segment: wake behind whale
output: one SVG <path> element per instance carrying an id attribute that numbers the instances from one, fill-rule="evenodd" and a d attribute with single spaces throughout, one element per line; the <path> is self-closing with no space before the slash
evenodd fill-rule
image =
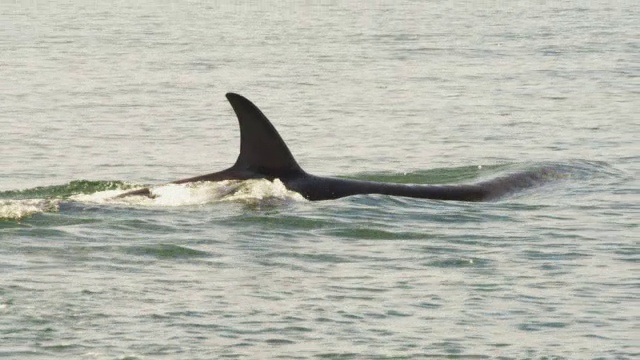
<path id="1" fill-rule="evenodd" d="M 300 167 L 276 129 L 259 108 L 243 96 L 227 92 L 226 96 L 238 118 L 240 129 L 240 153 L 234 165 L 227 169 L 217 172 L 175 181 L 171 184 L 179 184 L 208 181 L 266 179 L 272 181 L 278 178 L 288 190 L 293 191 L 312 201 L 336 199 L 349 196 L 365 194 L 376 194 L 438 200 L 471 201 L 491 201 L 521 190 L 541 185 L 558 177 L 552 169 L 540 168 L 512 173 L 484 181 L 471 184 L 436 185 L 390 183 L 317 176 L 307 173 Z M 120 194 L 118 198 L 133 196 L 154 196 L 149 188 L 143 188 Z"/>

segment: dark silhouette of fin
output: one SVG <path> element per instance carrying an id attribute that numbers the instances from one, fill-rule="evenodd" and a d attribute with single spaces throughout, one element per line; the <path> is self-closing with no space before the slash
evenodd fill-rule
<path id="1" fill-rule="evenodd" d="M 232 169 L 260 174 L 260 177 L 275 178 L 281 178 L 300 175 L 304 173 L 294 158 L 289 149 L 275 128 L 263 113 L 249 100 L 237 94 L 227 92 L 226 96 L 237 116 L 239 123 L 241 136 L 240 145 L 240 153 Z"/>

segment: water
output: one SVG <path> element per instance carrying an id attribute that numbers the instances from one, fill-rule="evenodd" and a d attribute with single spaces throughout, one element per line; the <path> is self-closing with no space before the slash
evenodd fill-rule
<path id="1" fill-rule="evenodd" d="M 10 358 L 165 359 L 256 358 L 636 358 L 640 353 L 638 144 L 640 15 L 633 1 L 477 2 L 446 1 L 416 2 L 224 3 L 160 1 L 123 2 L 5 1 L 0 6 L 0 268 L 0 355 Z M 223 94 L 229 90 L 248 96 L 271 118 L 303 168 L 312 173 L 387 181 L 437 183 L 478 181 L 512 171 L 550 166 L 566 175 L 548 184 L 489 203 L 442 202 L 371 195 L 308 203 L 274 182 L 157 186 L 159 198 L 113 201 L 112 195 L 143 184 L 155 184 L 220 170 L 232 164 L 238 151 L 238 125 Z"/>

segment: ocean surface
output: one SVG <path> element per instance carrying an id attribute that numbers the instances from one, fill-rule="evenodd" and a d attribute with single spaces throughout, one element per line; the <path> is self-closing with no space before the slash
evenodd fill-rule
<path id="1" fill-rule="evenodd" d="M 431 358 L 480 359 L 638 359 L 640 352 L 640 10 L 635 1 L 259 1 L 16 1 L 0 1 L 0 357 L 15 359 L 408 359 Z M 467 203 L 367 195 L 317 202 L 307 201 L 275 180 L 164 185 L 171 181 L 221 170 L 234 163 L 240 146 L 237 120 L 224 95 L 231 90 L 251 99 L 272 121 L 303 168 L 312 174 L 405 183 L 472 183 L 523 170 L 552 169 L 557 175 L 547 182 L 489 203 Z M 151 185 L 156 198 L 114 198 L 128 189 Z"/>

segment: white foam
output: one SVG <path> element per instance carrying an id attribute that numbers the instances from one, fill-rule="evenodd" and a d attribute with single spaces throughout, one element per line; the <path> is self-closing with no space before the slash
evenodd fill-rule
<path id="1" fill-rule="evenodd" d="M 32 215 L 38 213 L 58 211 L 60 200 L 54 199 L 20 199 L 18 200 L 0 200 L 0 219 L 18 220 Z"/>
<path id="2" fill-rule="evenodd" d="M 215 182 L 201 182 L 181 184 L 166 184 L 150 188 L 151 197 L 147 196 L 128 196 L 120 198 L 118 196 L 132 190 L 110 190 L 87 194 L 71 196 L 71 200 L 80 202 L 104 204 L 118 204 L 138 206 L 169 207 L 199 205 L 224 201 L 251 202 L 257 202 L 274 199 L 299 201 L 304 199 L 300 194 L 287 190 L 283 183 L 278 179 L 271 181 L 264 179 L 241 180 L 230 180 Z"/>
<path id="3" fill-rule="evenodd" d="M 252 179 L 243 181 L 237 180 L 231 180 L 215 182 L 204 182 L 181 184 L 168 184 L 149 188 L 152 196 L 130 196 L 119 198 L 118 196 L 132 190 L 131 189 L 109 190 L 101 191 L 89 194 L 81 194 L 70 196 L 68 200 L 81 203 L 157 207 L 173 207 L 199 205 L 218 202 L 238 202 L 255 204 L 285 201 L 304 201 L 303 197 L 298 193 L 288 190 L 280 180 Z M 26 199 L 10 200 L 0 200 L 0 219 L 18 220 L 39 213 L 58 211 L 60 202 L 66 200 L 54 199 Z"/>
<path id="4" fill-rule="evenodd" d="M 271 181 L 264 179 L 253 179 L 251 180 L 246 180 L 241 182 L 236 190 L 221 198 L 220 201 L 247 201 L 252 202 L 264 200 L 275 199 L 284 200 L 303 201 L 304 197 L 298 193 L 288 190 L 282 182 L 278 179 Z"/>

